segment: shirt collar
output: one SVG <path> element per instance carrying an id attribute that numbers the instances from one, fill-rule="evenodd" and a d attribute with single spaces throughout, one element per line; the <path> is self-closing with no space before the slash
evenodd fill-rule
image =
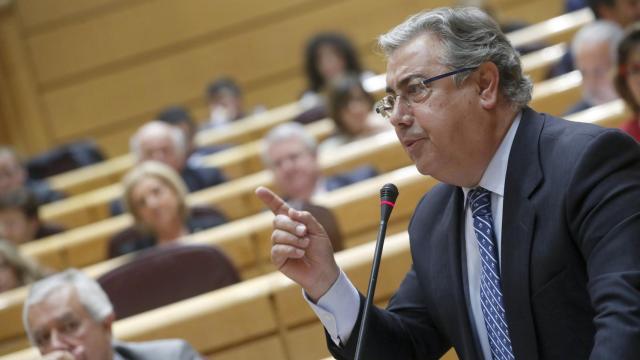
<path id="1" fill-rule="evenodd" d="M 522 112 L 519 112 L 515 118 L 490 162 L 477 186 L 485 189 L 500 196 L 504 196 L 504 190 L 508 161 L 510 152 L 515 136 L 518 127 L 522 116 Z M 463 191 L 466 197 L 471 188 L 462 187 Z"/>

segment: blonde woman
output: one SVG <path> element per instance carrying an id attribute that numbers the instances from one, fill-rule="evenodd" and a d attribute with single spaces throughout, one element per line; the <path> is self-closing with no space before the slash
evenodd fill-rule
<path id="1" fill-rule="evenodd" d="M 128 211 L 134 218 L 136 224 L 113 237 L 109 245 L 109 257 L 114 257 L 153 246 L 172 242 L 186 235 L 224 223 L 227 219 L 218 211 L 209 207 L 188 207 L 185 200 L 187 191 L 184 183 L 176 172 L 171 168 L 161 163 L 153 161 L 147 161 L 136 167 L 127 174 L 123 180 L 124 189 L 123 200 Z"/>

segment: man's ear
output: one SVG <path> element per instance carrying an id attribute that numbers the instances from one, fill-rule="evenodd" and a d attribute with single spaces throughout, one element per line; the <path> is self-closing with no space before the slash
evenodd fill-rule
<path id="1" fill-rule="evenodd" d="M 499 95 L 499 82 L 500 80 L 499 71 L 496 65 L 492 62 L 484 62 L 477 70 L 477 82 L 480 104 L 484 110 L 492 110 L 497 106 Z"/>

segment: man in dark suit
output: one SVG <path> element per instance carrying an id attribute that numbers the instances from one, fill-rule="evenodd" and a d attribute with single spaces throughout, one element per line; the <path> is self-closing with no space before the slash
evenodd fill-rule
<path id="1" fill-rule="evenodd" d="M 635 141 L 618 131 L 566 121 L 533 111 L 526 106 L 531 97 L 531 83 L 523 74 L 517 54 L 495 23 L 476 8 L 436 9 L 413 16 L 378 40 L 388 58 L 387 95 L 376 108 L 393 123 L 398 137 L 420 172 L 442 181 L 417 206 L 409 228 L 413 265 L 386 310 L 374 308 L 371 315 L 363 359 L 437 359 L 452 346 L 462 359 L 640 359 L 640 149 Z M 272 260 L 279 270 L 301 285 L 309 302 L 325 326 L 331 351 L 337 359 L 353 359 L 364 301 L 334 261 L 326 233 L 310 214 L 294 210 L 263 187 L 256 193 L 277 215 L 274 221 Z"/>
<path id="2" fill-rule="evenodd" d="M 112 339 L 112 323 L 115 317 L 113 307 L 105 293 L 97 282 L 74 268 L 51 276 L 34 283 L 31 288 L 24 306 L 23 318 L 25 329 L 30 340 L 46 360 L 201 360 L 200 355 L 185 341 L 176 339 L 153 341 L 138 343 L 127 343 Z"/>

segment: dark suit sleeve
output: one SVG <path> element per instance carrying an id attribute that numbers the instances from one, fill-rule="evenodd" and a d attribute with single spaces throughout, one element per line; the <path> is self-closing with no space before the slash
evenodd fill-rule
<path id="1" fill-rule="evenodd" d="M 629 137 L 615 130 L 609 130 L 593 138 L 577 162 L 574 171 L 570 173 L 566 214 L 572 234 L 586 262 L 589 280 L 588 288 L 595 313 L 594 321 L 596 332 L 591 359 L 640 359 L 640 146 Z"/>
<path id="2" fill-rule="evenodd" d="M 373 360 L 404 359 L 408 360 L 415 359 L 438 359 L 450 348 L 450 344 L 438 333 L 430 322 L 421 294 L 420 286 L 412 268 L 404 279 L 398 291 L 391 300 L 387 311 L 373 306 L 367 324 L 369 329 L 362 355 L 362 359 Z M 341 347 L 336 346 L 327 334 L 327 342 L 332 355 L 337 359 L 354 359 L 357 340 L 365 299 L 361 294 L 360 312 L 354 328 L 346 344 Z"/>

